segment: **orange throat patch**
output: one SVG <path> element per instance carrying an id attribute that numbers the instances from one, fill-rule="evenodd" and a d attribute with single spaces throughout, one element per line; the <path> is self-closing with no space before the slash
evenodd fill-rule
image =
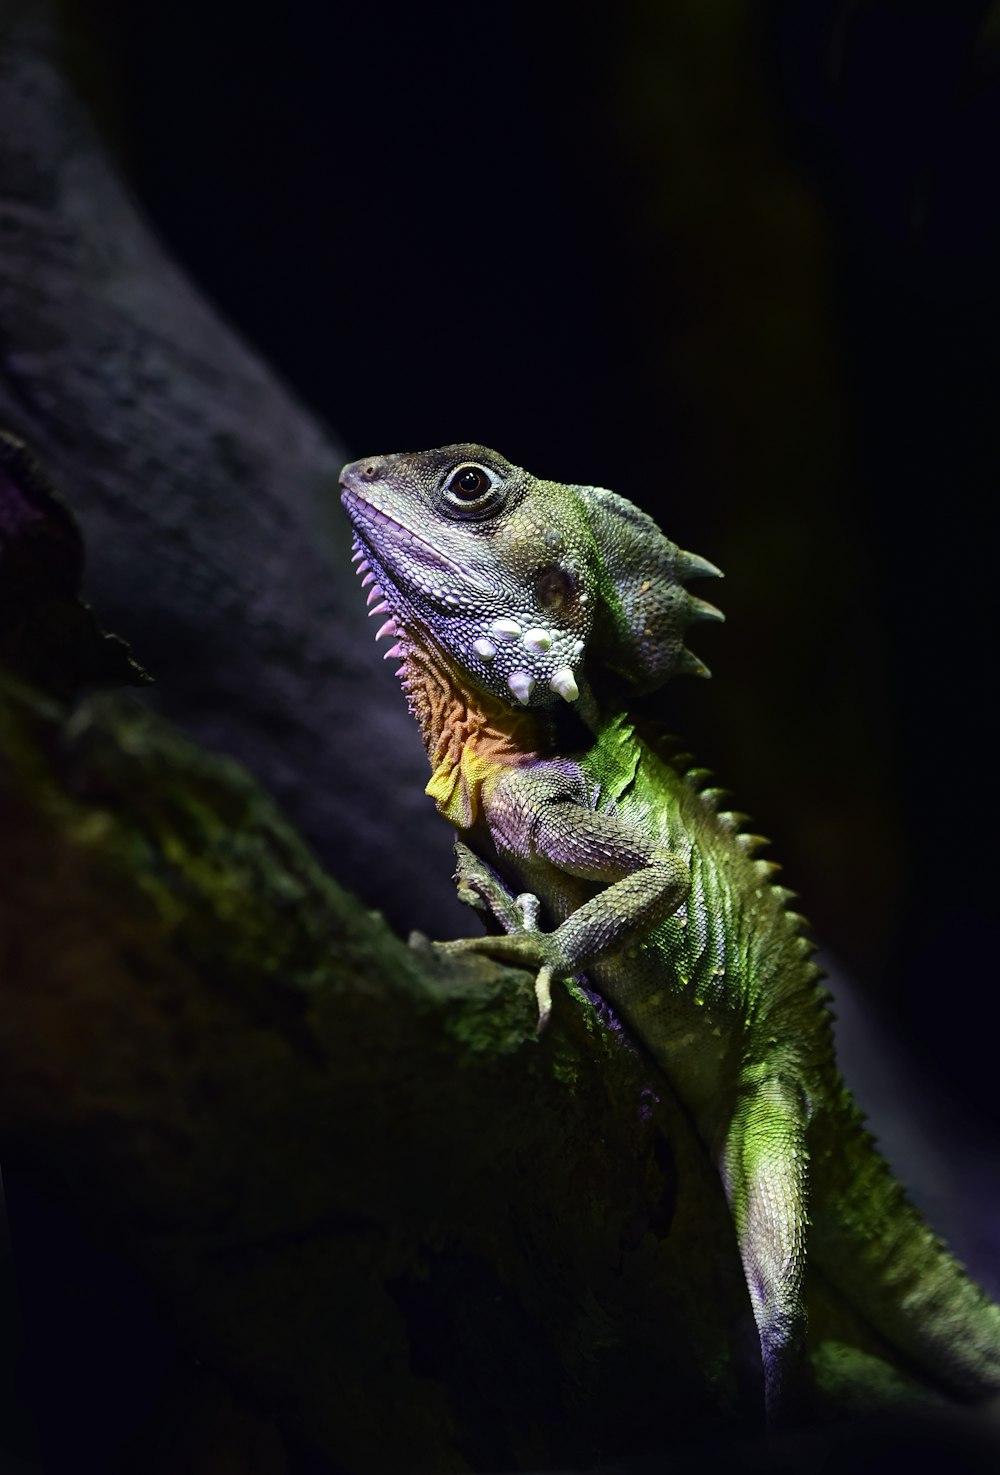
<path id="1" fill-rule="evenodd" d="M 419 725 L 433 772 L 425 790 L 434 800 L 440 812 L 458 829 L 471 829 L 479 819 L 490 788 L 505 768 L 537 762 L 546 746 L 544 719 L 536 711 L 515 709 L 487 693 L 477 690 L 439 651 L 408 641 L 402 674 L 411 712 Z"/>

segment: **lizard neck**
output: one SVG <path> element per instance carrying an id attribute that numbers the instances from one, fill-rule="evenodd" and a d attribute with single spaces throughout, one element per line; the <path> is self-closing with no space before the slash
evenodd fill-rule
<path id="1" fill-rule="evenodd" d="M 473 686 L 432 641 L 415 641 L 408 631 L 401 675 L 411 713 L 417 721 L 433 772 L 426 789 L 441 813 L 460 829 L 470 829 L 481 816 L 484 795 L 505 767 L 530 765 L 551 752 L 553 740 L 550 721 L 542 711 L 514 708 Z"/>

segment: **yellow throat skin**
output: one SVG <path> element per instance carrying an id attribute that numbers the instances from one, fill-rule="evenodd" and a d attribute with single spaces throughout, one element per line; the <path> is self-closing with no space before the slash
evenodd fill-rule
<path id="1" fill-rule="evenodd" d="M 410 709 L 417 720 L 433 771 L 425 790 L 440 811 L 458 830 L 469 830 L 481 820 L 486 792 L 505 769 L 537 763 L 547 747 L 538 712 L 517 709 L 475 688 L 467 678 L 430 645 L 411 643 L 406 652 L 402 674 Z"/>

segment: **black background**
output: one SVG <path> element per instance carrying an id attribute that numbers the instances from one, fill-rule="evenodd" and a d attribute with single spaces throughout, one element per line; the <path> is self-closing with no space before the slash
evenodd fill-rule
<path id="1" fill-rule="evenodd" d="M 997 1125 L 995 502 L 1000 470 L 1000 27 L 982 1 L 827 3 L 436 6 L 283 3 L 257 8 L 220 0 L 137 7 L 104 0 L 93 12 L 106 57 L 87 85 L 136 192 L 167 242 L 208 293 L 358 455 L 477 439 L 542 476 L 611 486 L 654 513 L 672 538 L 723 565 L 727 583 L 701 591 L 724 605 L 730 624 L 692 641 L 714 670 L 713 683 L 681 682 L 666 698 L 673 721 L 767 831 L 823 942 L 916 1062 L 916 1077 Z"/>
<path id="2" fill-rule="evenodd" d="M 1000 184 L 1000 27 L 984 3 L 737 4 L 488 6 L 316 5 L 294 0 L 265 9 L 209 0 L 166 7 L 104 7 L 112 67 L 103 96 L 127 171 L 157 226 L 207 291 L 335 429 L 353 456 L 475 438 L 542 475 L 612 486 L 655 513 L 671 536 L 722 564 L 729 578 L 716 594 L 731 622 L 693 642 L 716 672 L 711 687 L 687 681 L 667 698 L 678 725 L 771 834 L 820 936 L 904 1030 L 984 1112 L 996 1112 L 993 1035 L 977 1012 L 993 1008 L 996 867 L 994 509 L 1000 464 Z"/>

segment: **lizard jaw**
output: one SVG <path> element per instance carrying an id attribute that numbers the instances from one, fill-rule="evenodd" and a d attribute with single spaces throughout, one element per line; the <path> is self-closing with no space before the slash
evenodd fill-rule
<path id="1" fill-rule="evenodd" d="M 394 638 L 394 643 L 383 655 L 384 660 L 394 659 L 403 662 L 394 673 L 400 678 L 403 689 L 407 690 L 407 669 L 406 660 L 410 647 L 408 635 L 399 617 L 393 610 L 370 562 L 371 551 L 359 535 L 355 534 L 353 541 L 352 561 L 355 565 L 355 571 L 362 581 L 362 586 L 369 589 L 367 600 L 369 618 L 382 615 L 387 617 L 375 633 L 376 643 L 388 635 Z"/>
<path id="2" fill-rule="evenodd" d="M 341 499 L 355 528 L 355 543 L 364 547 L 368 556 L 384 567 L 387 563 L 400 572 L 402 589 L 411 584 L 410 594 L 417 594 L 444 613 L 450 613 L 477 593 L 488 600 L 490 591 L 482 582 L 416 531 L 387 512 L 369 496 L 361 494 L 357 488 L 341 483 Z M 454 589 L 465 590 L 464 600 L 456 596 Z M 400 552 L 405 547 L 405 559 L 401 559 Z"/>
<path id="3" fill-rule="evenodd" d="M 557 558 L 563 547 L 557 535 L 536 521 L 504 545 L 528 563 L 530 576 L 522 587 L 489 579 L 476 569 L 474 556 L 459 559 L 427 535 L 437 527 L 430 507 L 424 521 L 402 497 L 400 509 L 377 479 L 380 462 L 346 466 L 341 475 L 341 500 L 355 530 L 355 547 L 377 611 L 391 617 L 379 632 L 401 636 L 386 656 L 406 659 L 416 647 L 437 649 L 446 664 L 455 664 L 475 686 L 518 710 L 551 706 L 555 698 L 572 705 L 580 696 L 586 636 L 589 628 L 588 590 L 578 588 L 581 574 L 573 561 L 567 569 Z M 417 678 L 411 660 L 410 683 Z"/>
<path id="4" fill-rule="evenodd" d="M 409 606 L 413 595 L 449 618 L 464 614 L 471 625 L 466 637 L 467 654 L 481 665 L 480 684 L 488 690 L 483 674 L 506 656 L 506 689 L 502 698 L 523 709 L 550 692 L 570 704 L 580 697 L 579 676 L 585 641 L 575 631 L 562 629 L 556 621 L 540 624 L 545 616 L 529 609 L 514 608 L 502 615 L 488 595 L 481 598 L 479 581 L 464 574 L 453 561 L 379 509 L 375 524 L 366 515 L 375 505 L 345 488 L 342 499 L 352 517 L 362 507 L 354 537 L 352 558 L 368 594 L 370 614 L 388 616 L 375 638 L 390 635 L 398 638 L 383 658 L 403 661 L 396 673 L 409 694 L 407 659 L 416 643 L 440 645 L 446 662 L 453 659 L 427 619 Z M 397 572 L 397 559 L 383 556 L 371 527 L 382 526 L 389 538 L 399 531 L 407 535 L 407 551 L 414 554 L 407 569 Z M 415 632 L 404 619 L 403 610 L 415 621 Z"/>

